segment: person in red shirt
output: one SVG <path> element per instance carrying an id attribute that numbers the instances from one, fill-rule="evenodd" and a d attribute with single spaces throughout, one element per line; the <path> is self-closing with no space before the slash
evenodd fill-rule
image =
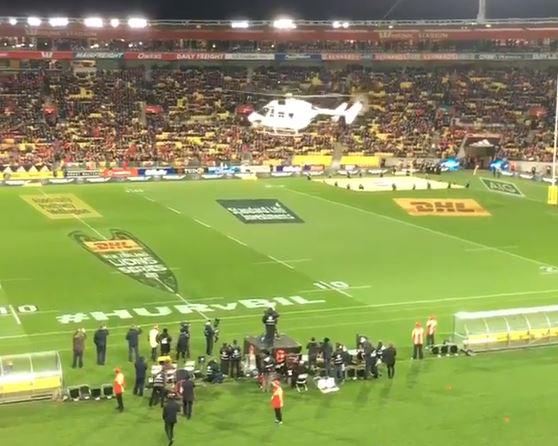
<path id="1" fill-rule="evenodd" d="M 121 413 L 124 409 L 123 400 L 124 387 L 125 383 L 124 375 L 120 368 L 115 368 L 115 377 L 113 383 L 113 390 L 118 404 L 117 408 Z"/>
<path id="2" fill-rule="evenodd" d="M 281 386 L 280 380 L 277 379 L 272 382 L 273 388 L 271 399 L 271 405 L 274 410 L 275 414 L 275 423 L 282 424 L 282 410 L 284 402 L 283 395 L 283 390 Z"/>

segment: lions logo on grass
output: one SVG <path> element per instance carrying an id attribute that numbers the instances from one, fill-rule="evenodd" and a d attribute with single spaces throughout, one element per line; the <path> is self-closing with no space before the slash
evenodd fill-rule
<path id="1" fill-rule="evenodd" d="M 71 232 L 70 236 L 89 252 L 95 255 L 103 262 L 120 272 L 146 285 L 174 293 L 178 293 L 178 283 L 173 273 L 156 254 L 130 233 L 120 230 L 112 229 L 111 233 L 112 237 L 108 239 L 95 238 L 80 231 Z"/>

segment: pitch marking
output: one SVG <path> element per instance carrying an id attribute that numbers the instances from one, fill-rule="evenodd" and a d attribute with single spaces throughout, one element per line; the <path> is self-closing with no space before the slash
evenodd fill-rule
<path id="1" fill-rule="evenodd" d="M 203 226 L 207 228 L 211 228 L 211 226 L 204 222 L 195 218 L 194 217 L 194 221 Z"/>
<path id="2" fill-rule="evenodd" d="M 10 311 L 13 316 L 15 320 L 18 325 L 21 325 L 21 321 L 15 310 L 11 304 L 9 306 Z"/>
<path id="3" fill-rule="evenodd" d="M 292 192 L 298 194 L 333 204 L 360 212 L 378 217 L 386 220 L 417 229 L 436 235 L 461 242 L 466 243 L 479 248 L 483 248 L 519 259 L 540 266 L 556 266 L 545 262 L 530 258 L 494 247 L 489 246 L 482 243 L 470 240 L 422 226 L 372 211 L 329 199 L 299 191 L 292 189 L 286 189 Z"/>
<path id="4" fill-rule="evenodd" d="M 300 259 L 287 259 L 281 260 L 279 261 L 291 264 L 289 263 L 299 263 L 311 261 L 313 259 L 306 258 L 302 258 Z M 275 264 L 279 259 L 276 260 L 268 261 L 255 262 L 254 264 L 256 265 Z M 269 256 L 268 256 L 268 257 L 272 258 Z"/>
<path id="5" fill-rule="evenodd" d="M 243 246 L 247 246 L 247 244 L 236 238 L 229 235 L 227 235 L 227 239 L 228 238 Z"/>
<path id="6" fill-rule="evenodd" d="M 181 212 L 171 207 L 167 207 L 169 210 L 177 214 L 181 214 Z"/>

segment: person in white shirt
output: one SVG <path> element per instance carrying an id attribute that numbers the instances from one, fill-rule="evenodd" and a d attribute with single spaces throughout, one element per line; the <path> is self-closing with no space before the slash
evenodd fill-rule
<path id="1" fill-rule="evenodd" d="M 151 349 L 151 355 L 152 361 L 156 361 L 158 356 L 159 336 L 159 327 L 158 325 L 154 325 L 154 326 L 149 332 L 149 342 Z"/>

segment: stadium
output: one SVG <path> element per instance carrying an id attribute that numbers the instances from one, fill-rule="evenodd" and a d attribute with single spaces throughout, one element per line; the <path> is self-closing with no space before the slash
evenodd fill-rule
<path id="1" fill-rule="evenodd" d="M 558 327 L 558 258 L 554 232 L 558 219 L 556 174 L 558 83 L 558 11 L 551 7 L 537 18 L 489 18 L 482 0 L 471 16 L 446 19 L 398 16 L 401 0 L 371 19 L 298 20 L 287 14 L 265 19 L 217 19 L 229 13 L 216 7 L 213 19 L 148 18 L 139 14 L 58 15 L 9 13 L 19 5 L 0 8 L 0 388 L 0 436 L 6 444 L 106 445 L 216 444 L 239 441 L 251 445 L 430 445 L 551 445 L 558 433 L 555 422 Z M 450 7 L 435 16 L 454 17 Z"/>

